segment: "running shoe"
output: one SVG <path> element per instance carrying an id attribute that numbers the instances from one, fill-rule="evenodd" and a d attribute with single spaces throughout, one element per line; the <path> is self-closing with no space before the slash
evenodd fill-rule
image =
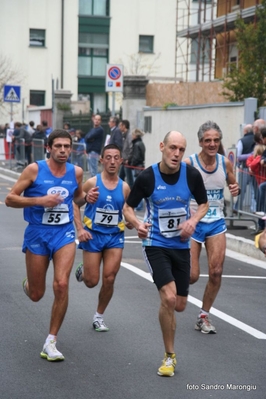
<path id="1" fill-rule="evenodd" d="M 83 280 L 83 263 L 80 263 L 77 267 L 75 273 L 76 278 L 78 282 L 82 282 Z"/>
<path id="2" fill-rule="evenodd" d="M 23 290 L 26 295 L 29 296 L 29 295 L 28 291 L 26 287 L 27 281 L 27 277 L 23 280 L 22 284 Z"/>
<path id="3" fill-rule="evenodd" d="M 174 354 L 168 355 L 170 354 L 165 353 L 165 356 L 162 362 L 162 364 L 160 368 L 158 369 L 157 374 L 161 376 L 165 376 L 170 377 L 174 376 L 174 373 L 177 362 L 176 361 L 176 355 Z"/>
<path id="4" fill-rule="evenodd" d="M 216 333 L 216 329 L 214 325 L 213 327 L 211 320 L 207 317 L 209 316 L 202 314 L 197 320 L 196 324 L 195 325 L 195 330 L 200 331 L 205 334 L 214 334 Z"/>
<path id="5" fill-rule="evenodd" d="M 109 329 L 104 322 L 103 318 L 100 318 L 98 317 L 94 319 L 93 324 L 93 328 L 96 330 L 94 331 L 103 332 L 109 331 Z"/>
<path id="6" fill-rule="evenodd" d="M 49 361 L 60 361 L 64 360 L 64 357 L 62 353 L 57 350 L 56 345 L 56 341 L 52 340 L 48 343 L 46 343 L 44 344 L 42 352 L 40 354 L 41 357 L 48 360 Z"/>

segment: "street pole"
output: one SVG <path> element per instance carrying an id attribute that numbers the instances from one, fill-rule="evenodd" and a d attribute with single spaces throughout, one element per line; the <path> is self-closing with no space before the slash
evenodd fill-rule
<path id="1" fill-rule="evenodd" d="M 112 92 L 112 116 L 115 116 L 115 92 Z"/>

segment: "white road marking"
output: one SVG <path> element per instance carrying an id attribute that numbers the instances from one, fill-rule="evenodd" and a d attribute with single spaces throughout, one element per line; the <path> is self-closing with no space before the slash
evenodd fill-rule
<path id="1" fill-rule="evenodd" d="M 246 255 L 241 254 L 241 253 L 226 249 L 226 256 L 228 257 L 239 261 L 245 263 L 261 268 L 266 270 L 266 259 L 265 257 L 265 261 L 259 260 Z M 137 236 L 128 236 L 126 237 L 125 238 L 125 243 L 137 243 L 141 244 L 141 240 L 140 239 L 137 241 L 133 241 L 130 239 L 135 239 L 139 237 Z M 249 240 L 253 243 L 254 245 L 253 241 Z"/>
<path id="2" fill-rule="evenodd" d="M 18 180 L 4 175 L 0 174 L 0 177 L 6 180 L 13 181 L 11 182 L 15 182 Z"/>
<path id="3" fill-rule="evenodd" d="M 265 339 L 266 341 L 266 334 L 230 316 L 225 313 L 220 311 L 212 306 L 210 313 L 232 325 L 249 334 L 253 336 L 258 339 Z M 151 273 L 145 272 L 134 266 L 128 263 L 122 262 L 121 261 L 121 266 L 122 266 L 130 271 L 151 282 L 153 281 L 150 274 Z M 193 304 L 200 308 L 203 302 L 189 295 L 188 297 L 188 301 Z"/>
<path id="4" fill-rule="evenodd" d="M 233 275 L 222 275 L 222 278 L 235 278 L 239 279 L 237 278 L 244 279 L 266 279 L 266 276 L 249 276 Z M 200 277 L 209 277 L 209 275 L 207 274 L 200 274 Z"/>

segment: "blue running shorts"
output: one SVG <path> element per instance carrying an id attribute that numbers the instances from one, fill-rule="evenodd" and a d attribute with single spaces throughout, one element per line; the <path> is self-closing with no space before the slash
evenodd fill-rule
<path id="1" fill-rule="evenodd" d="M 78 248 L 89 252 L 101 252 L 106 249 L 117 248 L 124 248 L 124 232 L 120 232 L 113 234 L 105 234 L 93 231 L 86 228 L 84 228 L 90 232 L 93 238 L 92 239 L 87 241 L 88 242 L 80 242 L 78 246 Z"/>
<path id="2" fill-rule="evenodd" d="M 201 222 L 198 223 L 194 232 L 191 238 L 195 241 L 199 243 L 204 243 L 206 239 L 207 238 L 215 236 L 223 233 L 227 231 L 227 229 L 226 224 L 224 219 L 218 219 L 220 220 L 211 223 L 207 223 Z"/>
<path id="3" fill-rule="evenodd" d="M 54 226 L 44 227 L 40 225 L 28 225 L 25 231 L 24 236 L 24 240 L 22 248 L 22 252 L 26 253 L 27 248 L 31 253 L 38 255 L 49 256 L 50 261 L 53 257 L 54 253 L 64 246 L 71 243 L 75 242 L 75 231 L 73 223 L 69 223 L 59 226 Z"/>

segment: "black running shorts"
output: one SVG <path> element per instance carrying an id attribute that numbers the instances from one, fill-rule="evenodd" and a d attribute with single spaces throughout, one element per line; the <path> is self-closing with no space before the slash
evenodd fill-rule
<path id="1" fill-rule="evenodd" d="M 160 247 L 156 247 L 143 247 L 143 251 L 145 260 L 148 266 L 149 270 L 158 289 L 159 290 L 165 285 L 173 281 L 175 282 L 177 291 L 177 295 L 187 297 L 189 291 L 190 269 L 190 249 L 168 249 Z"/>

